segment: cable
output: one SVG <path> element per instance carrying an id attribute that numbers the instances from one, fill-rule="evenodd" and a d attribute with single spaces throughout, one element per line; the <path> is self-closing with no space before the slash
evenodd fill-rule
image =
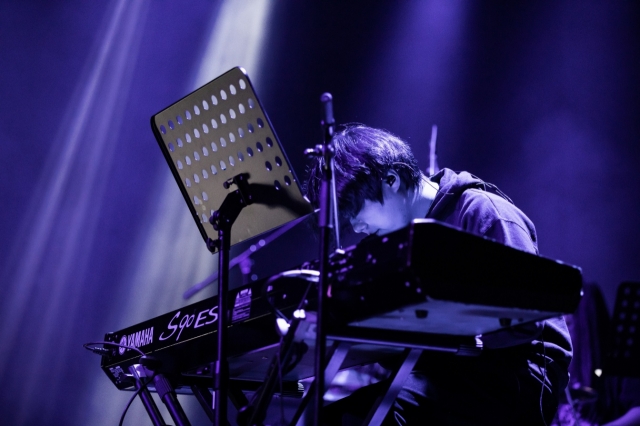
<path id="1" fill-rule="evenodd" d="M 280 394 L 280 417 L 281 415 L 280 422 L 282 424 L 286 424 L 285 420 L 284 405 L 283 381 L 283 371 L 282 358 L 279 350 L 277 353 L 278 373 L 278 378 Z M 280 346 L 282 346 L 283 337 L 281 337 L 280 342 Z"/>
<path id="2" fill-rule="evenodd" d="M 145 366 L 152 362 L 158 362 L 152 358 L 148 358 L 146 354 L 136 347 L 107 341 L 100 341 L 96 342 L 91 342 L 83 344 L 84 348 L 100 355 L 111 355 L 111 350 L 105 347 L 89 347 L 93 345 L 110 345 L 137 351 L 141 356 L 141 365 Z M 122 426 L 126 414 L 134 399 L 139 395 L 142 390 L 146 388 L 156 375 L 155 371 L 150 379 L 144 383 L 137 389 L 129 400 L 120 418 L 119 426 Z"/>
<path id="3" fill-rule="evenodd" d="M 547 426 L 546 420 L 544 415 L 543 406 L 543 396 L 544 390 L 547 374 L 547 367 L 546 348 L 544 338 L 544 327 L 545 325 L 543 321 L 542 325 L 541 340 L 543 347 L 543 376 L 540 397 L 539 402 L 540 412 L 545 426 Z"/>
<path id="4" fill-rule="evenodd" d="M 96 342 L 91 342 L 83 344 L 84 348 L 94 353 L 105 356 L 111 355 L 111 350 L 105 347 L 90 347 L 94 345 L 109 345 L 128 349 L 136 351 L 141 355 L 140 360 L 140 365 L 153 371 L 153 375 L 137 389 L 129 400 L 120 418 L 119 426 L 122 426 L 126 414 L 133 401 L 140 393 L 143 389 L 147 388 L 148 384 L 154 379 L 157 374 L 155 370 L 160 366 L 160 362 L 155 358 L 146 354 L 136 347 L 107 341 L 98 341 Z"/>
<path id="5" fill-rule="evenodd" d="M 425 181 L 424 182 L 436 191 L 436 193 L 439 192 L 440 186 L 434 182 L 433 182 L 427 178 L 423 180 Z"/>
<path id="6" fill-rule="evenodd" d="M 295 219 L 279 228 L 275 231 L 265 238 L 263 238 L 264 244 L 251 245 L 249 249 L 246 250 L 242 253 L 230 260 L 229 265 L 229 269 L 230 269 L 240 264 L 260 249 L 265 247 L 306 218 L 308 216 L 303 216 L 303 217 Z M 183 299 L 188 299 L 207 286 L 217 280 L 218 276 L 218 271 L 216 271 L 202 281 L 194 285 L 183 293 Z"/>
<path id="7" fill-rule="evenodd" d="M 97 342 L 91 342 L 83 344 L 83 347 L 88 350 L 100 355 L 111 355 L 111 350 L 104 347 L 88 347 L 91 345 L 110 345 L 124 348 L 136 351 L 142 356 L 146 354 L 136 347 L 105 341 L 99 341 Z"/>
<path id="8" fill-rule="evenodd" d="M 337 195 L 335 173 L 335 168 L 334 161 L 331 161 L 331 169 L 332 176 L 331 181 L 331 192 L 332 200 L 331 204 L 333 215 L 332 219 L 334 223 L 334 231 L 336 242 L 336 247 L 341 249 L 340 232 L 340 225 L 338 208 Z"/>
<path id="9" fill-rule="evenodd" d="M 152 376 L 137 389 L 129 400 L 122 414 L 120 419 L 119 426 L 122 426 L 127 412 L 134 399 L 139 395 L 142 390 L 146 388 L 151 381 L 155 378 L 156 374 L 155 371 Z"/>
<path id="10" fill-rule="evenodd" d="M 304 342 L 291 342 L 292 346 L 289 350 L 288 361 L 284 362 L 282 355 L 283 344 L 286 334 L 281 333 L 278 345 L 279 349 L 276 353 L 273 367 L 276 368 L 277 380 L 281 396 L 280 401 L 280 414 L 281 418 L 279 424 L 286 424 L 284 412 L 283 387 L 283 377 L 291 371 L 301 360 L 308 347 Z M 263 284 L 262 292 L 275 316 L 282 318 L 290 322 L 283 313 L 276 308 L 269 294 L 269 289 L 271 284 L 276 281 L 283 278 L 302 278 L 309 282 L 297 306 L 298 310 L 302 308 L 307 297 L 308 293 L 314 282 L 318 282 L 319 276 L 319 272 L 314 270 L 299 269 L 282 272 L 271 277 Z M 261 394 L 265 391 L 273 392 L 263 387 L 268 383 L 265 381 L 256 391 L 247 406 L 255 408 L 257 401 L 265 395 Z M 247 421 L 256 414 L 247 410 L 248 416 Z M 289 330 L 288 333 L 293 333 L 293 330 Z"/>
<path id="11" fill-rule="evenodd" d="M 289 320 L 281 311 L 276 308 L 268 294 L 268 288 L 271 283 L 283 278 L 302 278 L 310 282 L 318 283 L 320 272 L 314 270 L 296 269 L 282 272 L 271 277 L 262 285 L 262 292 L 273 312 L 277 317 Z M 311 286 L 309 285 L 305 291 L 297 309 L 301 309 L 305 299 Z"/>

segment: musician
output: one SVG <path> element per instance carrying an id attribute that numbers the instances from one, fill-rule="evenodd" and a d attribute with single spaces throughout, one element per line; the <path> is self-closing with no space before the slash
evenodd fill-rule
<path id="1" fill-rule="evenodd" d="M 523 327 L 515 327 L 482 337 L 484 348 L 480 357 L 465 357 L 425 351 L 400 393 L 384 423 L 395 425 L 453 424 L 459 425 L 550 425 L 557 409 L 558 400 L 568 382 L 568 368 L 572 355 L 572 346 L 564 318 L 555 318 Z M 496 187 L 468 173 L 444 169 L 429 178 L 421 172 L 407 143 L 386 131 L 359 125 L 349 125 L 334 136 L 336 188 L 341 219 L 352 226 L 354 231 L 371 235 L 380 235 L 402 228 L 415 218 L 431 218 L 527 252 L 538 254 L 536 231 L 532 222 L 509 198 Z M 382 387 L 374 385 L 360 389 L 350 396 L 327 407 L 325 420 L 327 424 L 360 424 Z M 318 202 L 322 159 L 316 159 L 310 168 L 306 194 L 313 203 Z"/>

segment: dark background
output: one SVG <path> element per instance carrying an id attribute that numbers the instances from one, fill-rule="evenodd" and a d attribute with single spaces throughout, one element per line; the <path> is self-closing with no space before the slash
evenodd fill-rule
<path id="1" fill-rule="evenodd" d="M 99 358 L 82 349 L 82 343 L 102 338 L 103 334 L 183 306 L 182 292 L 215 270 L 216 258 L 209 256 L 150 131 L 149 117 L 234 65 L 245 66 L 298 176 L 304 178 L 306 162 L 301 151 L 320 142 L 320 93 L 332 92 L 337 122 L 358 122 L 387 129 L 409 141 L 424 170 L 428 164 L 428 143 L 433 123 L 438 126 L 438 159 L 440 166 L 469 171 L 501 187 L 536 223 L 542 255 L 583 267 L 585 280 L 599 285 L 611 310 L 619 282 L 640 279 L 639 183 L 640 91 L 639 2 L 555 1 L 529 2 L 496 1 L 318 2 L 277 1 L 268 4 L 255 69 L 222 55 L 218 73 L 199 75 L 214 30 L 226 24 L 235 31 L 260 30 L 250 16 L 261 2 L 238 2 L 243 12 L 223 22 L 224 3 L 200 0 L 183 3 L 155 0 L 131 3 L 113 0 L 109 2 L 8 1 L 0 3 L 0 186 L 2 259 L 0 263 L 0 376 L 3 388 L 0 415 L 9 424 L 115 424 L 130 394 L 117 391 L 99 369 Z M 261 276 L 315 256 L 315 238 L 299 230 L 255 256 L 254 272 Z M 217 49 L 240 55 L 246 47 L 229 38 Z M 127 419 L 132 425 L 146 416 L 136 403 Z"/>

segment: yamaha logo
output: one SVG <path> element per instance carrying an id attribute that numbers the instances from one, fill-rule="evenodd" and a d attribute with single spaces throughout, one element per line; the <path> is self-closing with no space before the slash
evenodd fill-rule
<path id="1" fill-rule="evenodd" d="M 126 336 L 122 336 L 122 337 L 119 343 L 121 345 L 127 345 L 127 340 Z M 121 346 L 118 350 L 120 355 L 123 355 L 125 352 L 126 348 Z"/>
<path id="2" fill-rule="evenodd" d="M 124 355 L 127 351 L 133 348 L 139 348 L 146 345 L 153 343 L 153 333 L 154 327 L 149 327 L 149 328 L 137 331 L 128 335 L 123 335 L 120 340 L 118 344 L 122 345 L 118 350 L 120 355 Z"/>

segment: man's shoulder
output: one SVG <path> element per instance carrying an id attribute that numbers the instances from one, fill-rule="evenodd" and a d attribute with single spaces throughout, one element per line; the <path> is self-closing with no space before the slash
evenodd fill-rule
<path id="1" fill-rule="evenodd" d="M 470 188 L 462 193 L 459 200 L 457 210 L 461 216 L 462 228 L 479 235 L 491 238 L 510 246 L 533 253 L 537 253 L 537 237 L 534 225 L 524 213 L 510 201 L 497 194 L 476 188 Z"/>
<path id="2" fill-rule="evenodd" d="M 512 215 L 519 216 L 523 214 L 521 210 L 510 201 L 497 194 L 478 188 L 470 188 L 461 193 L 458 204 L 465 207 L 465 212 L 469 214 L 477 214 L 481 213 L 485 215 L 491 215 L 498 219 L 503 219 L 508 220 Z"/>

